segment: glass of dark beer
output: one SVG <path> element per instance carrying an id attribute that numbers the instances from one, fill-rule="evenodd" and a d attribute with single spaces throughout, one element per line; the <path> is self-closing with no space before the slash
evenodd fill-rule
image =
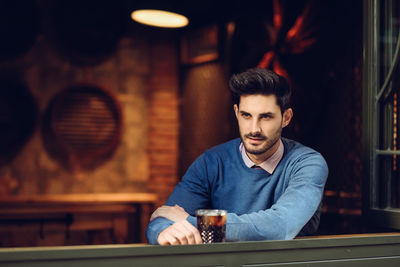
<path id="1" fill-rule="evenodd" d="M 210 243 L 225 242 L 226 224 L 226 218 L 227 212 L 226 210 L 210 209 L 201 209 L 196 211 L 197 223 L 198 229 L 200 233 L 203 243 Z"/>

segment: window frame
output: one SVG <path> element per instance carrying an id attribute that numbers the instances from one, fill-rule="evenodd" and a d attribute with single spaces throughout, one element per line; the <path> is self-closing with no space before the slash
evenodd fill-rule
<path id="1" fill-rule="evenodd" d="M 383 190 L 379 186 L 383 178 L 380 173 L 385 166 L 379 166 L 380 157 L 396 155 L 400 155 L 400 150 L 382 150 L 379 146 L 381 120 L 384 114 L 381 114 L 380 97 L 389 85 L 399 59 L 398 53 L 394 53 L 393 59 L 391 63 L 393 66 L 388 70 L 383 82 L 380 79 L 380 65 L 381 61 L 380 54 L 380 26 L 381 21 L 379 0 L 364 0 L 363 11 L 364 16 L 363 25 L 363 163 L 364 167 L 363 196 L 363 214 L 366 218 L 368 222 L 376 226 L 395 229 L 400 229 L 400 208 L 390 208 L 379 207 L 379 197 Z M 400 47 L 400 37 L 396 46 Z"/>

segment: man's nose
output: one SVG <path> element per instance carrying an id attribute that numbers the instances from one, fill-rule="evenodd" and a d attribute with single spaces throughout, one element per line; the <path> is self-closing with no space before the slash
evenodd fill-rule
<path id="1" fill-rule="evenodd" d="M 251 132 L 253 133 L 257 133 L 262 131 L 261 130 L 260 124 L 258 120 L 254 119 L 252 122 Z"/>

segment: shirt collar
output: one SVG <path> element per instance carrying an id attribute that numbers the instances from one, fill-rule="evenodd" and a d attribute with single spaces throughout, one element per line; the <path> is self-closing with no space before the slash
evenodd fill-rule
<path id="1" fill-rule="evenodd" d="M 280 138 L 279 140 L 279 146 L 276 152 L 270 157 L 260 164 L 257 165 L 269 173 L 272 174 L 278 164 L 283 156 L 284 148 L 284 146 Z M 243 159 L 246 166 L 250 168 L 254 166 L 255 165 L 248 156 L 244 147 L 243 142 L 241 142 L 239 146 L 239 149 L 241 153 Z"/>

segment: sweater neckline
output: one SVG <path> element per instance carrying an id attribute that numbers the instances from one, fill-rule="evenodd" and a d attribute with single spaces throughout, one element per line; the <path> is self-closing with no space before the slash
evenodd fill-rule
<path id="1" fill-rule="evenodd" d="M 247 167 L 242 157 L 239 146 L 241 142 L 241 138 L 237 138 L 235 144 L 235 154 L 237 158 L 237 159 L 244 170 L 252 173 L 259 174 L 265 174 L 269 176 L 272 175 L 263 169 L 261 169 L 251 168 Z"/>

